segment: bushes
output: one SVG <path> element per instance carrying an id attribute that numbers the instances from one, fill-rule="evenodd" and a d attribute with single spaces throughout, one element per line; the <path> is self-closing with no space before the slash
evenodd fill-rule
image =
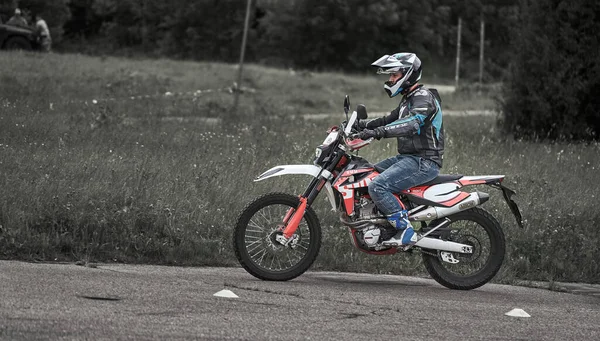
<path id="1" fill-rule="evenodd" d="M 600 3 L 583 0 L 568 1 L 552 0 L 523 0 L 519 22 L 513 33 L 514 39 L 512 46 L 513 58 L 503 89 L 503 96 L 501 103 L 505 116 L 502 128 L 518 137 L 549 139 L 586 140 L 598 139 L 600 135 L 600 67 L 597 57 L 597 52 L 600 47 L 597 34 L 600 29 Z"/>

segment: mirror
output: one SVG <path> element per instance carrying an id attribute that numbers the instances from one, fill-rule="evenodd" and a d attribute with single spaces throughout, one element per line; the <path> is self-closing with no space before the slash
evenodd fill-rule
<path id="1" fill-rule="evenodd" d="M 344 111 L 346 115 L 348 114 L 350 107 L 350 103 L 349 96 L 347 95 L 345 96 L 344 105 Z"/>
<path id="2" fill-rule="evenodd" d="M 357 110 L 358 118 L 361 119 L 365 119 L 368 117 L 367 114 L 366 108 L 364 104 L 360 104 L 357 106 Z"/>

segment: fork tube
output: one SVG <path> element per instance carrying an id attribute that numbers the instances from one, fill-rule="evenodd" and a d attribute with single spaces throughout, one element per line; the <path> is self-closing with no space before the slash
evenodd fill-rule
<path id="1" fill-rule="evenodd" d="M 290 208 L 286 214 L 283 220 L 283 224 L 287 224 L 292 215 L 295 210 L 295 208 Z"/>
<path id="2" fill-rule="evenodd" d="M 291 217 L 288 224 L 286 226 L 283 231 L 283 234 L 286 239 L 289 239 L 296 231 L 299 225 L 299 224 L 303 217 L 307 206 L 307 202 L 306 198 L 300 197 L 300 204 Z"/>
<path id="3" fill-rule="evenodd" d="M 300 222 L 303 217 L 307 207 L 313 202 L 323 187 L 327 180 L 323 178 L 319 177 L 312 180 L 304 195 L 299 198 L 300 202 L 297 208 L 290 208 L 286 214 L 284 218 L 284 224 L 286 225 L 283 230 L 283 234 L 286 238 L 290 238 L 294 234 L 298 227 Z"/>
<path id="4" fill-rule="evenodd" d="M 321 190 L 324 186 L 327 180 L 321 177 L 316 184 L 316 186 L 313 186 L 309 193 L 307 197 L 307 202 L 309 206 L 310 206 L 320 192 Z"/>
<path id="5" fill-rule="evenodd" d="M 318 177 L 313 178 L 302 196 L 303 197 L 308 197 L 311 193 L 316 185 L 318 184 L 320 179 L 321 179 L 320 176 L 316 176 Z"/>

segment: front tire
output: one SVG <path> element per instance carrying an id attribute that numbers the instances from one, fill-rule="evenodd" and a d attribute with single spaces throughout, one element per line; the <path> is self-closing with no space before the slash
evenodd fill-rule
<path id="1" fill-rule="evenodd" d="M 473 246 L 473 254 L 452 253 L 453 257 L 459 261 L 455 265 L 442 260 L 442 252 L 435 250 L 424 250 L 423 259 L 426 270 L 434 280 L 447 288 L 461 290 L 470 290 L 484 285 L 494 277 L 502 265 L 505 253 L 505 239 L 504 234 L 498 222 L 492 215 L 482 208 L 477 207 L 447 217 L 452 221 L 449 226 L 450 232 L 439 236 L 440 238 L 466 244 Z"/>
<path id="2" fill-rule="evenodd" d="M 321 229 L 317 214 L 308 206 L 295 234 L 298 239 L 293 246 L 285 246 L 276 242 L 275 237 L 280 231 L 285 216 L 290 208 L 295 209 L 300 202 L 298 197 L 283 193 L 271 193 L 262 196 L 253 201 L 242 211 L 238 218 L 233 235 L 233 245 L 236 256 L 243 268 L 258 279 L 277 281 L 286 281 L 294 278 L 307 271 L 318 255 L 321 243 Z"/>

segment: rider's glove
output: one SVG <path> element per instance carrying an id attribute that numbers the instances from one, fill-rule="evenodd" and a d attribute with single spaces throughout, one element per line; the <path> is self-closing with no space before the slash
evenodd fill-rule
<path id="1" fill-rule="evenodd" d="M 356 137 L 362 140 L 365 140 L 372 137 L 378 139 L 378 140 L 385 137 L 385 131 L 383 127 L 379 127 L 372 130 L 368 129 L 366 129 L 357 134 Z"/>
<path id="2" fill-rule="evenodd" d="M 358 126 L 359 130 L 362 130 L 368 127 L 367 126 L 368 121 L 363 120 L 359 120 L 357 123 L 357 128 Z"/>

